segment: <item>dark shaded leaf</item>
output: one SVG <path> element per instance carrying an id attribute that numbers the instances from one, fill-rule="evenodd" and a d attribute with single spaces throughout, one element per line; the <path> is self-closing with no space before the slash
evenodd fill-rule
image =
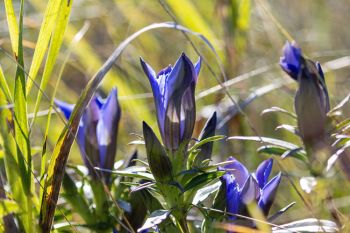
<path id="1" fill-rule="evenodd" d="M 203 140 L 214 136 L 215 134 L 216 125 L 217 121 L 217 116 L 216 112 L 214 112 L 210 119 L 207 121 L 204 127 L 201 132 L 199 137 L 199 141 L 203 141 Z M 213 141 L 212 141 L 203 145 L 198 148 L 200 151 L 196 157 L 194 163 L 195 165 L 199 166 L 203 160 L 210 159 L 211 157 L 213 145 Z"/>
<path id="2" fill-rule="evenodd" d="M 152 129 L 144 122 L 143 123 L 143 131 L 145 140 L 147 157 L 148 159 L 149 165 L 153 175 L 157 181 L 162 183 L 171 181 L 172 179 L 172 168 L 171 163 L 166 153 L 166 152 L 154 133 Z"/>
<path id="3" fill-rule="evenodd" d="M 272 222 L 276 219 L 283 214 L 293 206 L 295 206 L 293 205 L 297 203 L 295 202 L 293 202 L 291 203 L 277 212 L 272 215 L 272 216 L 268 218 L 268 222 Z"/>

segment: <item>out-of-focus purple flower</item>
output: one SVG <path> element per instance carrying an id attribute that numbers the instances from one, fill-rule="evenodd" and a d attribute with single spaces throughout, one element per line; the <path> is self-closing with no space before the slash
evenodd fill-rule
<path id="1" fill-rule="evenodd" d="M 295 97 L 295 109 L 298 119 L 298 125 L 299 131 L 305 145 L 313 147 L 318 144 L 325 144 L 325 135 L 326 115 L 330 108 L 328 91 L 325 82 L 325 80 L 321 65 L 303 57 L 301 49 L 294 43 L 285 42 L 286 43 L 283 49 L 283 56 L 280 60 L 280 64 L 283 70 L 299 83 L 299 88 Z"/>
<path id="2" fill-rule="evenodd" d="M 196 115 L 195 102 L 195 98 L 194 94 L 197 81 L 197 77 L 201 66 L 201 59 L 194 65 L 188 57 L 183 53 L 177 61 L 174 66 L 170 65 L 162 70 L 157 75 L 155 72 L 142 58 L 140 59 L 142 67 L 150 82 L 152 89 L 156 107 L 158 124 L 163 142 L 168 150 L 176 150 L 182 142 L 187 142 L 191 139 L 194 127 Z"/>
<path id="3" fill-rule="evenodd" d="M 121 114 L 119 103 L 117 97 L 117 89 L 113 88 L 108 97 L 104 101 L 97 96 L 94 96 L 85 111 L 82 117 L 77 134 L 77 139 L 82 155 L 84 161 L 89 170 L 90 175 L 95 178 L 97 178 L 95 170 L 94 172 L 94 167 L 98 167 L 111 170 L 113 167 L 116 151 L 116 145 L 118 126 Z M 74 104 L 69 104 L 55 99 L 55 103 L 64 114 L 68 120 L 74 108 Z M 103 173 L 106 182 L 109 183 L 109 173 Z"/>
<path id="4" fill-rule="evenodd" d="M 245 166 L 231 156 L 228 160 L 233 162 L 219 169 L 227 172 L 221 177 L 221 181 L 225 183 L 226 191 L 226 210 L 228 213 L 246 215 L 246 204 L 252 201 L 256 201 L 263 213 L 267 216 L 270 209 L 275 198 L 276 192 L 281 179 L 281 175 L 280 173 L 269 181 L 268 179 L 272 170 L 273 160 L 269 159 L 262 162 L 258 167 L 255 173 L 249 173 Z M 232 221 L 238 217 L 231 215 L 229 217 Z"/>
<path id="5" fill-rule="evenodd" d="M 298 76 L 301 70 L 301 62 L 300 60 L 302 55 L 301 54 L 301 48 L 297 47 L 295 43 L 290 43 L 287 41 L 284 46 L 283 50 L 283 54 L 284 56 L 280 58 L 280 65 L 284 71 L 290 75 L 293 79 L 298 80 Z"/>

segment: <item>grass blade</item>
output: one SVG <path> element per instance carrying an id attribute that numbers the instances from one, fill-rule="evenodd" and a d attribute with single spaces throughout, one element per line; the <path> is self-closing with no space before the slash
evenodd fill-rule
<path id="1" fill-rule="evenodd" d="M 166 1 L 174 11 L 176 15 L 181 21 L 181 22 L 192 30 L 200 32 L 206 37 L 208 38 L 208 40 L 213 42 L 217 41 L 217 40 L 214 34 L 208 25 L 205 21 L 205 20 L 196 8 L 191 2 L 192 1 L 182 0 L 170 0 Z M 191 15 L 191 17 L 187 16 Z"/>
<path id="2" fill-rule="evenodd" d="M 55 28 L 55 25 L 57 21 L 57 17 L 60 11 L 60 7 L 64 1 L 60 0 L 50 0 L 46 8 L 44 17 L 41 26 L 33 57 L 31 66 L 29 72 L 29 77 L 31 77 L 26 86 L 28 95 L 33 85 L 34 80 L 35 80 L 46 51 L 51 37 L 52 32 Z"/>
<path id="3" fill-rule="evenodd" d="M 8 85 L 1 66 L 0 64 L 0 86 L 7 100 L 7 102 L 12 103 L 13 103 L 13 100 L 12 95 L 10 91 L 10 89 Z"/>
<path id="4" fill-rule="evenodd" d="M 7 20 L 10 36 L 11 43 L 13 52 L 15 56 L 16 58 L 18 54 L 19 28 L 17 22 L 16 16 L 13 7 L 12 0 L 4 0 L 4 3 L 6 11 Z"/>
<path id="5" fill-rule="evenodd" d="M 45 91 L 48 82 L 54 67 L 55 62 L 57 58 L 63 39 L 64 33 L 67 26 L 72 6 L 72 0 L 69 5 L 65 1 L 61 1 L 59 8 L 59 12 L 57 18 L 55 28 L 52 32 L 50 45 L 43 74 L 40 85 L 40 90 L 41 90 L 38 94 L 35 105 L 34 112 L 34 117 L 32 122 L 32 126 L 35 120 L 37 113 L 39 109 L 39 105 L 41 100 L 43 91 Z M 28 87 L 30 90 L 30 83 Z M 34 77 L 30 76 L 32 79 Z"/>
<path id="6" fill-rule="evenodd" d="M 24 192 L 27 196 L 26 204 L 26 211 L 23 215 L 23 219 L 24 225 L 26 232 L 33 232 L 33 218 L 32 207 L 33 209 L 32 196 L 33 192 L 32 191 L 32 173 L 31 171 L 32 163 L 29 136 L 28 138 L 29 132 L 27 116 L 27 106 L 26 91 L 25 87 L 26 83 L 24 67 L 23 52 L 22 36 L 23 28 L 23 7 L 24 3 L 23 0 L 21 2 L 20 16 L 19 23 L 18 47 L 17 64 L 18 62 L 15 78 L 14 103 L 14 116 L 15 140 L 17 144 L 17 155 L 20 154 L 24 156 L 18 158 L 21 160 L 27 160 L 23 162 L 19 161 L 19 163 L 27 164 L 25 173 L 23 178 L 21 177 L 23 181 Z"/>

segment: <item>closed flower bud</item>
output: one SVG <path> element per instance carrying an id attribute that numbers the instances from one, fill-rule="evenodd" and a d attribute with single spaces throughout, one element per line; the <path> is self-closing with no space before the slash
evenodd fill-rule
<path id="1" fill-rule="evenodd" d="M 141 59 L 141 65 L 149 80 L 151 85 L 155 103 L 157 114 L 157 120 L 161 136 L 164 144 L 168 150 L 176 150 L 183 143 L 187 143 L 191 139 L 194 127 L 196 115 L 195 94 L 195 90 L 197 79 L 201 64 L 200 60 L 194 65 L 187 56 L 183 53 L 177 61 L 174 66 L 170 66 L 160 71 L 157 75 L 155 72 L 148 64 Z"/>
<path id="2" fill-rule="evenodd" d="M 117 90 L 113 89 L 105 101 L 96 96 L 90 102 L 81 119 L 77 135 L 77 140 L 84 162 L 89 170 L 89 174 L 94 178 L 98 178 L 97 173 L 94 169 L 94 167 L 98 167 L 109 170 L 113 169 L 116 151 L 116 144 L 119 120 L 120 120 L 121 112 L 117 97 Z M 67 119 L 69 119 L 75 105 L 56 100 L 56 104 L 64 114 Z M 106 183 L 109 183 L 109 173 L 102 173 Z"/>
<path id="3" fill-rule="evenodd" d="M 326 121 L 327 113 L 330 108 L 329 99 L 324 77 L 320 64 L 312 61 L 303 57 L 300 49 L 294 44 L 287 42 L 284 47 L 283 52 L 283 56 L 280 61 L 280 64 L 283 70 L 290 75 L 290 77 L 298 82 L 299 86 L 295 96 L 295 109 L 298 119 L 298 125 L 299 131 L 305 145 L 313 147 L 317 146 L 316 144 L 325 143 L 326 125 Z"/>

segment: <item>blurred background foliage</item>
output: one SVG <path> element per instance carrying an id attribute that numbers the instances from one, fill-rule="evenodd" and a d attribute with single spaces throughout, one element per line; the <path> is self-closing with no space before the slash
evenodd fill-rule
<path id="1" fill-rule="evenodd" d="M 153 0 L 75 0 L 63 43 L 39 109 L 40 115 L 32 126 L 32 146 L 41 148 L 47 119 L 46 114 L 57 80 L 62 78 L 55 98 L 68 102 L 75 103 L 87 82 L 101 66 L 118 44 L 133 33 L 152 23 L 174 21 L 196 32 L 203 34 L 213 45 L 220 59 L 218 60 L 205 43 L 197 37 L 171 29 L 157 29 L 143 34 L 130 44 L 103 82 L 100 89 L 100 95 L 105 97 L 114 85 L 118 87 L 122 113 L 118 139 L 117 159 L 126 159 L 137 147 L 144 156 L 143 148 L 127 145 L 131 141 L 137 139 L 132 133 L 141 134 L 142 120 L 147 121 L 155 130 L 156 126 L 155 110 L 149 83 L 139 64 L 139 57 L 142 57 L 157 70 L 174 63 L 183 50 L 193 61 L 198 58 L 197 50 L 203 56 L 209 66 L 204 64 L 200 74 L 197 89 L 197 125 L 194 136 L 198 136 L 199 130 L 214 110 L 219 112 L 219 128 L 217 133 L 229 136 L 242 135 L 249 136 L 258 134 L 300 144 L 296 136 L 284 130 L 275 130 L 281 123 L 294 124 L 293 120 L 283 115 L 275 114 L 260 115 L 264 109 L 277 106 L 293 112 L 293 99 L 296 85 L 279 69 L 278 62 L 284 42 L 288 39 L 279 26 L 283 27 L 299 45 L 308 57 L 321 62 L 326 72 L 326 80 L 333 106 L 349 93 L 350 33 L 346 26 L 350 20 L 350 0 L 289 1 L 285 0 Z M 326 197 L 331 193 L 335 198 L 334 205 L 344 213 L 350 213 L 350 190 L 345 180 L 339 176 L 337 182 L 324 181 L 319 183 L 313 195 L 301 193 L 304 199 L 311 204 L 311 209 L 307 207 L 298 193 L 285 177 L 274 207 L 276 210 L 294 201 L 298 203 L 280 221 L 310 216 L 326 218 L 330 216 Z M 24 53 L 25 67 L 27 71 L 32 58 L 47 1 L 29 0 L 25 2 L 24 23 Z M 214 144 L 214 160 L 221 161 L 232 155 L 236 157 L 250 168 L 255 167 L 264 157 L 256 153 L 259 143 L 229 140 Z M 16 64 L 11 57 L 11 46 L 3 1 L 0 5 L 0 63 L 6 77 L 14 77 Z M 296 187 L 300 192 L 299 178 L 307 174 L 304 165 L 292 159 L 286 159 L 280 163 L 289 175 Z M 53 116 L 49 130 L 48 151 L 51 151 L 64 125 L 60 118 Z M 240 103 L 245 114 L 241 114 L 219 85 L 217 78 L 222 82 L 226 81 L 220 72 L 219 61 L 227 77 L 227 90 L 236 102 Z M 38 89 L 34 86 L 28 98 L 29 113 L 33 112 Z M 82 164 L 76 144 L 70 154 L 69 163 Z M 83 36 L 78 42 L 72 42 L 74 37 L 81 30 Z M 15 13 L 19 12 L 20 1 L 13 1 Z M 40 69 L 36 81 L 41 79 L 44 70 Z M 11 89 L 14 85 L 14 79 L 7 78 Z M 343 115 L 349 116 L 350 110 L 346 108 Z"/>

